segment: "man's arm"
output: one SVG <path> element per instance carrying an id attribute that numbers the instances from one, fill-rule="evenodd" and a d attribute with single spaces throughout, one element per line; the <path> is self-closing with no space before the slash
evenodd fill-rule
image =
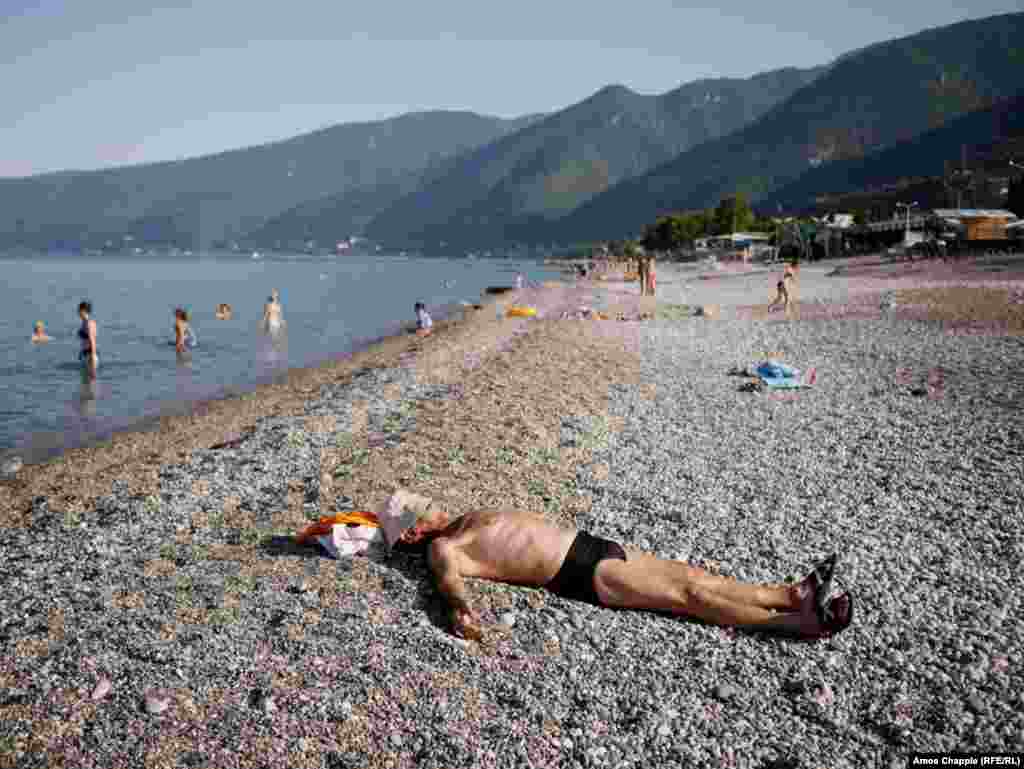
<path id="1" fill-rule="evenodd" d="M 455 634 L 465 639 L 480 641 L 482 636 L 478 620 L 469 604 L 466 586 L 458 568 L 458 550 L 442 540 L 437 540 L 429 547 L 429 563 L 434 575 L 438 589 L 448 602 L 450 609 L 450 616 Z"/>

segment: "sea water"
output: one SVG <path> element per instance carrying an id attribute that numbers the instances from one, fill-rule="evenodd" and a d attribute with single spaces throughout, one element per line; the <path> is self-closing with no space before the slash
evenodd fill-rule
<path id="1" fill-rule="evenodd" d="M 0 459 L 12 453 L 33 461 L 107 436 L 148 417 L 185 411 L 197 400 L 239 392 L 279 377 L 289 368 L 315 364 L 351 352 L 382 336 L 400 332 L 406 323 L 414 320 L 413 303 L 423 300 L 436 316 L 444 316 L 443 308 L 461 302 L 476 303 L 487 285 L 511 285 L 517 271 L 538 282 L 557 275 L 535 262 L 374 256 L 356 257 L 267 256 L 257 261 L 247 256 L 202 254 L 191 257 L 119 257 L 41 256 L 0 259 Z M 91 300 L 98 331 L 99 370 L 94 382 L 82 374 L 77 306 L 83 300 Z M 199 346 L 180 356 L 174 348 L 173 311 L 179 305 L 189 310 Z M 259 331 L 264 304 L 275 287 L 280 293 L 287 330 L 275 339 Z M 35 346 L 29 342 L 36 320 L 43 320 L 53 341 Z M 220 302 L 233 306 L 231 320 L 215 320 L 215 309 Z"/>

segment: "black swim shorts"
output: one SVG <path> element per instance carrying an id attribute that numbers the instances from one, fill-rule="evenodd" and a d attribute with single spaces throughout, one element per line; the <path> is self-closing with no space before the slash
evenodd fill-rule
<path id="1" fill-rule="evenodd" d="M 612 541 L 591 535 L 581 531 L 577 535 L 571 546 L 559 571 L 545 587 L 550 591 L 567 598 L 578 600 L 597 605 L 602 605 L 594 587 L 594 576 L 597 566 L 603 560 L 611 558 L 627 561 L 626 552 L 620 545 Z"/>

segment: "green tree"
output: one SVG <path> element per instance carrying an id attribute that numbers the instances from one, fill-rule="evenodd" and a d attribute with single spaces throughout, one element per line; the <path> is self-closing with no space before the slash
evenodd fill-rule
<path id="1" fill-rule="evenodd" d="M 1024 217 L 1024 177 L 1018 176 L 1010 180 L 1006 204 L 1007 210 L 1011 211 L 1019 217 Z"/>
<path id="2" fill-rule="evenodd" d="M 719 235 L 748 230 L 753 222 L 754 216 L 744 193 L 738 192 L 733 195 L 722 199 L 714 212 L 715 232 Z"/>
<path id="3" fill-rule="evenodd" d="M 680 215 L 668 215 L 659 217 L 653 225 L 648 225 L 645 229 L 640 243 L 645 249 L 653 251 L 670 251 L 685 245 L 687 241 L 687 235 L 683 219 Z"/>

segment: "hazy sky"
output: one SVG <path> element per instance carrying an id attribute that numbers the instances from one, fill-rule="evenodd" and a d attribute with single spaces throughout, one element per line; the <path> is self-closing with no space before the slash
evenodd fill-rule
<path id="1" fill-rule="evenodd" d="M 852 48 L 962 20 L 1024 9 L 1024 0 L 971 0 L 969 11 L 964 0 L 863 0 L 855 9 L 840 1 L 724 0 L 703 7 L 665 0 L 521 0 L 497 2 L 482 0 L 324 0 L 209 0 L 194 3 L 170 0 L 0 0 L 0 72 L 4 72 L 0 113 L 0 176 L 17 176 L 66 168 L 91 168 L 191 156 L 283 138 L 335 123 L 378 119 L 413 110 L 452 108 L 506 116 L 563 108 L 609 83 L 621 83 L 644 93 L 663 92 L 692 79 L 709 76 L 745 76 L 781 66 L 819 65 Z"/>

